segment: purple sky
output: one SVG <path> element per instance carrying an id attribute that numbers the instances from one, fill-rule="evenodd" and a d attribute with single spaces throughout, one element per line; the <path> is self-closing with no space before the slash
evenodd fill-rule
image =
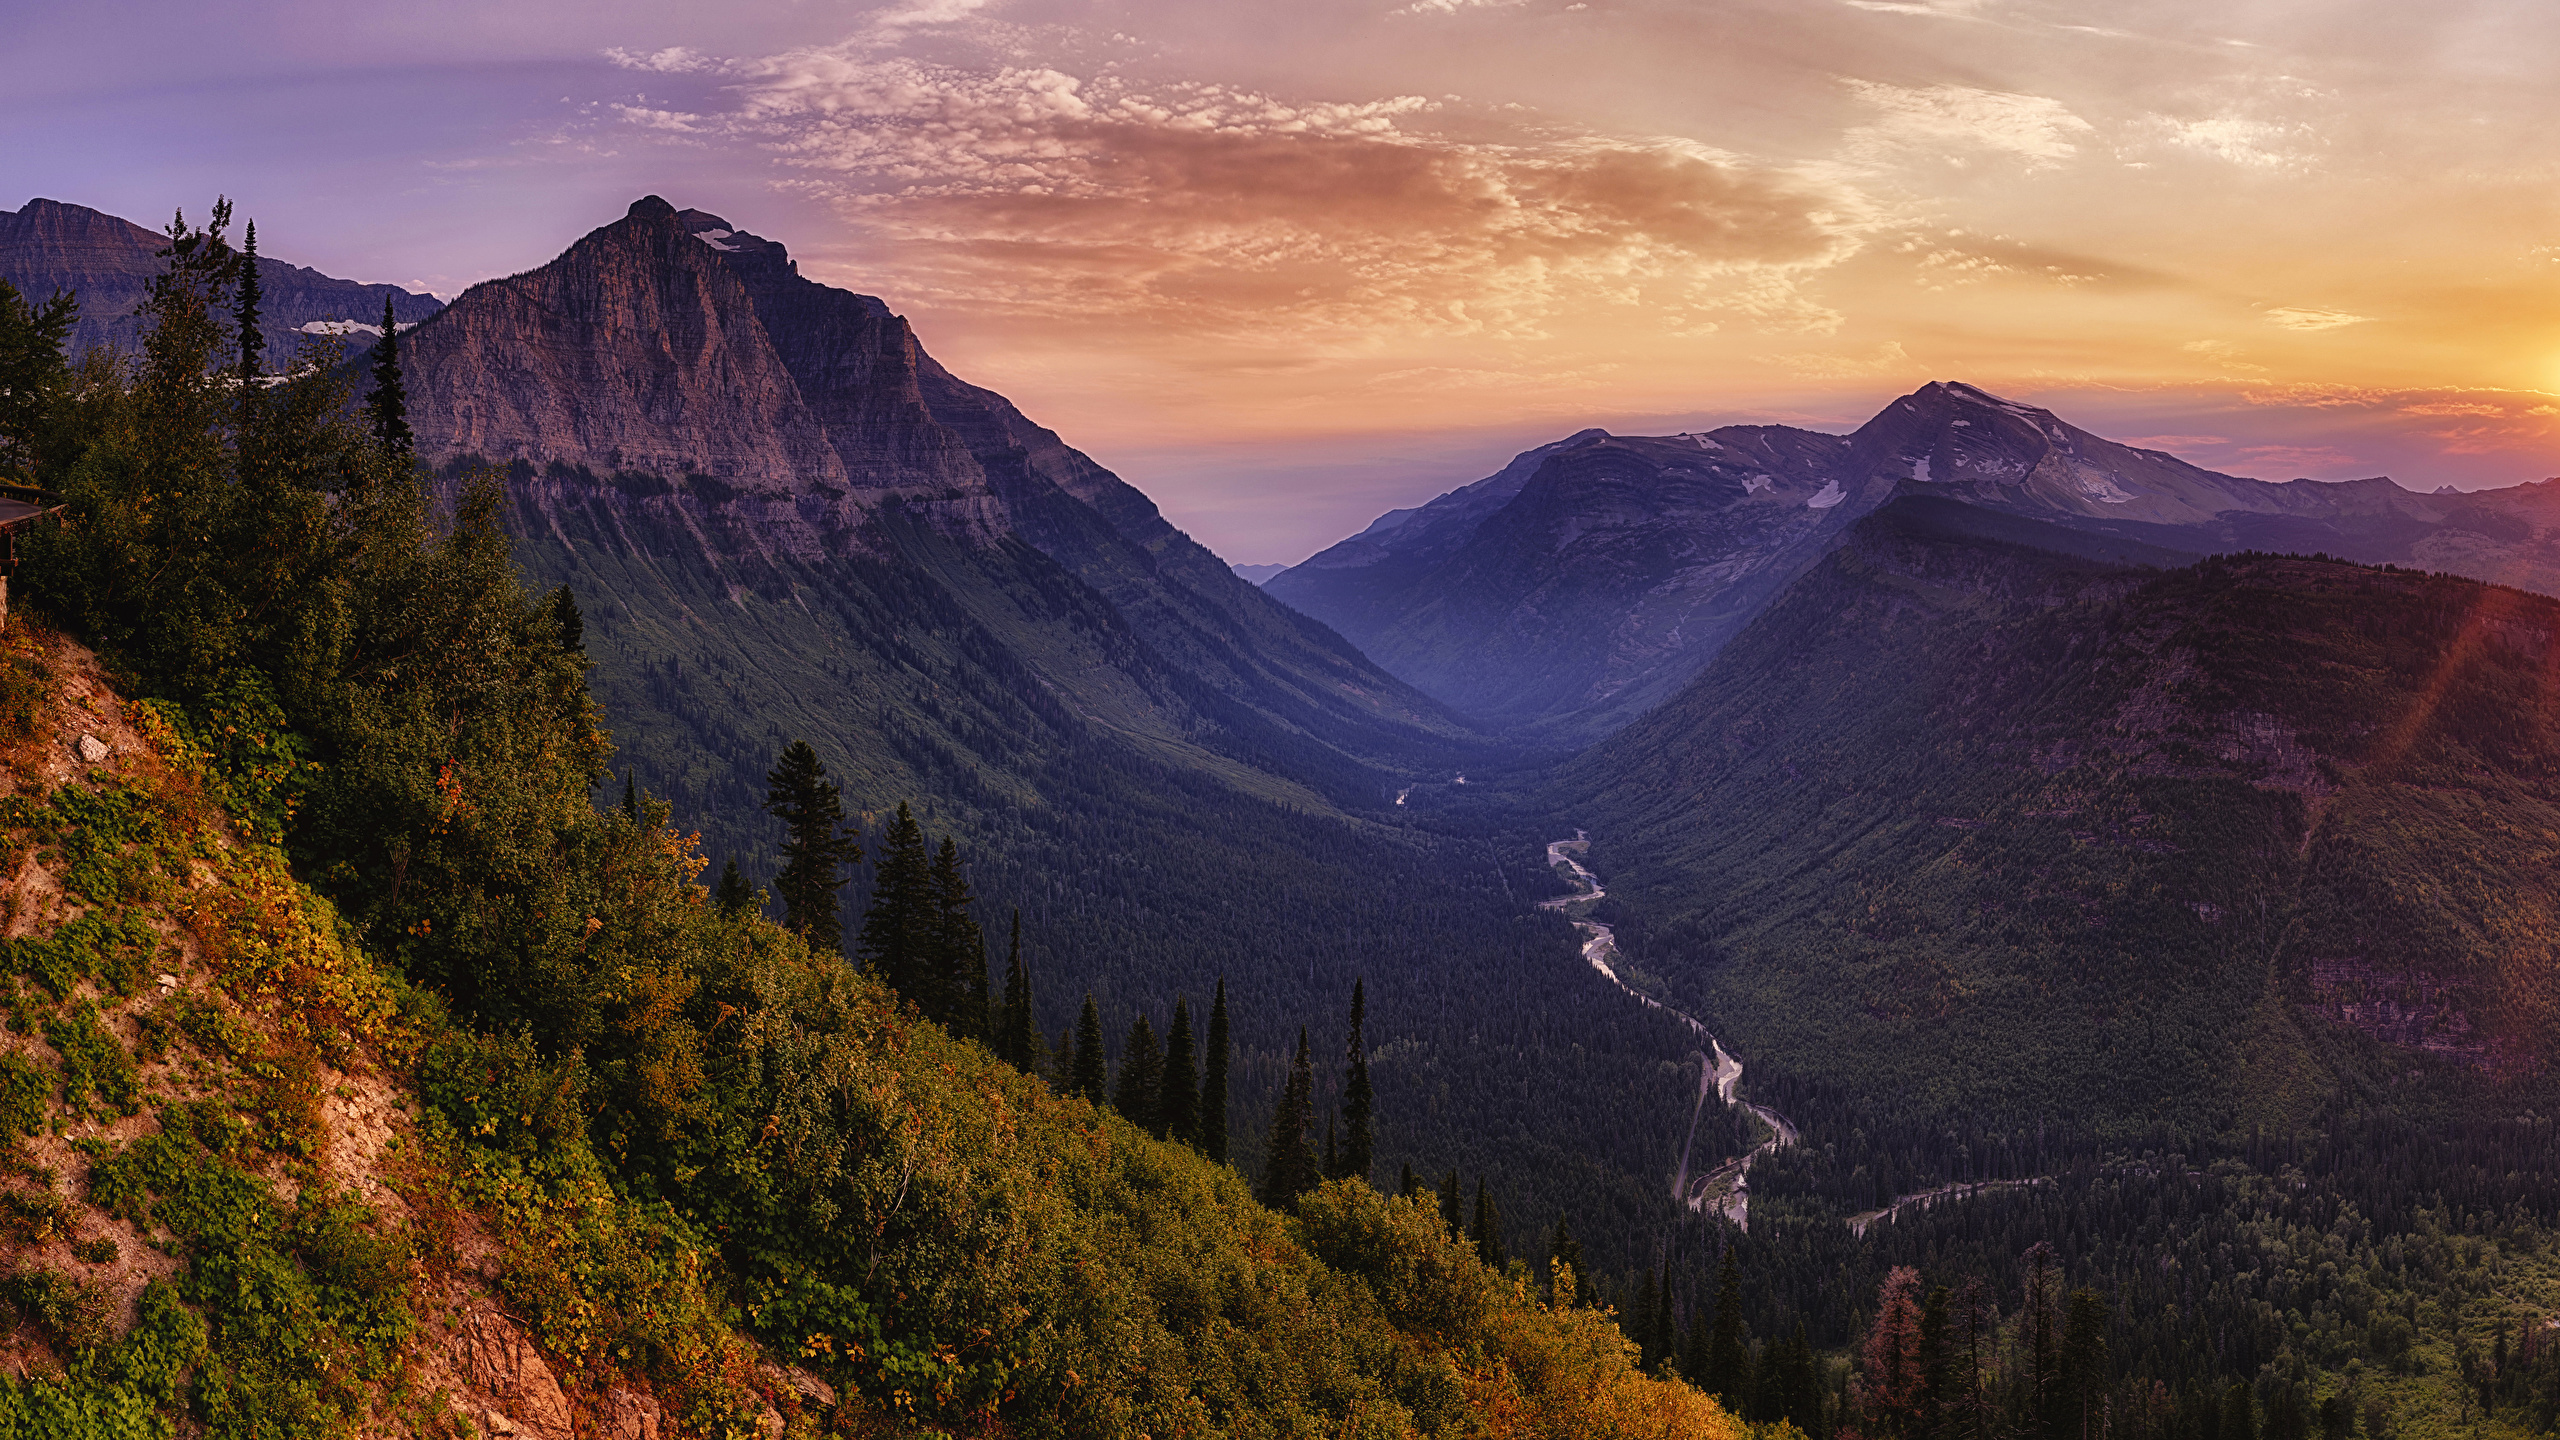
<path id="1" fill-rule="evenodd" d="M 280 259 L 441 292 L 536 265 L 651 191 L 789 244 L 814 277 L 884 296 L 958 373 L 995 388 L 1157 497 L 1176 521 L 1235 561 L 1290 560 L 1582 425 L 1657 432 L 1768 418 L 1842 428 L 1930 378 L 1965 378 L 2215 468 L 2278 479 L 2393 474 L 2417 489 L 2514 483 L 2560 470 L 2560 230 L 2560 11 L 2510 0 L 2411 7 L 2374 0 L 1714 0 L 1307 0 L 1291 6 L 959 0 L 872 4 L 109 4 L 17 8 L 0 62 L 0 207 L 47 195 L 153 224 L 228 192 Z"/>

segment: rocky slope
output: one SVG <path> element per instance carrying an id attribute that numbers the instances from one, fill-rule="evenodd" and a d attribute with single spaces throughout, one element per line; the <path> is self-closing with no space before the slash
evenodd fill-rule
<path id="1" fill-rule="evenodd" d="M 1876 1095 L 1920 1115 L 2071 1116 L 2106 1133 L 2208 1131 L 2236 1121 L 2298 1122 L 2324 1099 L 2379 1083 L 2396 1062 L 2334 1044 L 2315 1014 L 2458 1071 L 2529 1074 L 2560 1050 L 2560 933 L 2549 910 L 2560 818 L 2560 704 L 2549 683 L 2560 601 L 2454 577 L 2258 555 L 2168 569 L 2130 567 L 2079 532 L 1909 493 L 1865 521 L 1671 701 L 1572 764 L 1557 803 L 1589 821 L 1627 952 L 1758 1064 Z"/>
<path id="2" fill-rule="evenodd" d="M 408 362 L 412 420 L 425 453 L 456 471 L 480 459 L 510 464 L 521 559 L 543 578 L 569 584 L 599 621 L 598 686 L 626 717 L 636 759 L 690 815 L 706 815 L 754 788 L 766 755 L 705 757 L 696 734 L 750 722 L 759 753 L 774 718 L 717 702 L 709 714 L 649 677 L 652 667 L 732 668 L 759 629 L 808 630 L 791 644 L 794 704 L 821 745 L 882 800 L 934 789 L 933 766 L 884 754 L 876 732 L 848 721 L 906 707 L 893 649 L 918 631 L 877 622 L 896 612 L 968 629 L 966 670 L 994 665 L 1065 701 L 1068 731 L 1096 727 L 1155 756 L 1297 804 L 1384 799 L 1380 772 L 1464 740 L 1465 730 L 1329 632 L 1269 599 L 1168 523 L 1147 499 L 994 394 L 950 376 L 882 302 L 801 278 L 783 246 L 650 197 L 537 271 L 476 286 L 413 336 Z M 918 729 L 998 789 L 1021 795 L 1021 777 L 988 750 L 989 726 L 917 714 Z M 733 769 L 691 791 L 676 777 Z"/>
<path id="3" fill-rule="evenodd" d="M 2256 549 L 2326 553 L 2442 569 L 2548 591 L 2560 588 L 2560 483 L 2462 495 L 2416 495 L 2386 480 L 2270 483 L 2208 472 L 2163 453 L 2118 445 L 2029 407 L 1959 383 L 1934 383 L 1896 401 L 1845 438 L 1777 426 L 1728 427 L 1700 436 L 1630 438 L 1589 431 L 1522 455 L 1503 471 L 1415 510 L 1397 512 L 1267 583 L 1268 591 L 1333 626 L 1416 687 L 1492 724 L 1567 740 L 1600 736 L 1671 694 L 1852 523 L 1910 485 L 1986 508 L 2190 555 Z"/>
<path id="4" fill-rule="evenodd" d="M 149 278 L 162 268 L 156 252 L 167 243 L 163 235 L 89 207 L 38 198 L 14 212 L 0 211 L 0 276 L 37 301 L 63 289 L 78 293 L 83 307 L 69 347 L 73 357 L 103 343 L 132 347 L 140 336 L 135 311 Z M 368 344 L 378 330 L 385 297 L 404 326 L 423 321 L 442 307 L 434 297 L 384 285 L 342 280 L 262 255 L 259 271 L 263 288 L 265 352 L 270 366 L 285 362 L 314 327 L 344 321 L 368 328 L 344 331 L 350 347 Z"/>

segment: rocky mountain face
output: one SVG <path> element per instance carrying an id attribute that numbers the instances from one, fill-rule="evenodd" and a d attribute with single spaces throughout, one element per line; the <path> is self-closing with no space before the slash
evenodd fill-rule
<path id="1" fill-rule="evenodd" d="M 2476 1074 L 2527 1072 L 2553 1054 L 2560 979 L 2546 897 L 2560 881 L 2547 840 L 2560 807 L 2560 705 L 2546 679 L 2560 638 L 2560 602 L 2457 577 L 2264 555 L 2213 558 L 2175 570 L 2123 566 L 2085 532 L 1907 493 L 1861 523 L 1671 700 L 1571 764 L 1553 800 L 1590 827 L 1624 951 L 1756 1064 L 1925 1115 L 2064 1116 L 2107 1132 L 2301 1122 L 2315 1106 L 2425 1058 Z M 2314 1016 L 2346 1024 L 2392 1050 L 2342 1049 Z"/>
<path id="2" fill-rule="evenodd" d="M 2414 564 L 2542 590 L 2560 589 L 2560 485 L 2550 482 L 2466 495 L 2416 495 L 2385 479 L 2277 484 L 2208 472 L 2162 452 L 2125 447 L 1969 385 L 1936 382 L 1893 403 L 1848 437 L 1777 426 L 1733 426 L 1706 434 L 1632 439 L 1591 430 L 1524 454 L 1499 473 L 1414 510 L 1391 512 L 1366 530 L 1267 582 L 1268 591 L 1336 628 L 1416 687 L 1494 726 L 1571 741 L 1603 735 L 1673 692 L 1857 520 L 1907 488 L 2178 555 L 2250 550 L 2319 551 L 2365 561 Z"/>
<path id="3" fill-rule="evenodd" d="M 69 347 L 74 356 L 101 344 L 136 345 L 141 334 L 135 314 L 149 279 L 163 267 L 156 253 L 168 243 L 163 235 L 92 208 L 37 197 L 15 212 L 0 211 L 0 276 L 37 301 L 65 289 L 81 297 L 81 313 Z M 377 334 L 386 296 L 400 324 L 417 324 L 443 308 L 436 298 L 387 285 L 342 280 L 262 255 L 259 270 L 263 292 L 265 353 L 271 365 L 285 362 L 317 328 L 341 332 L 351 348 L 368 345 Z"/>

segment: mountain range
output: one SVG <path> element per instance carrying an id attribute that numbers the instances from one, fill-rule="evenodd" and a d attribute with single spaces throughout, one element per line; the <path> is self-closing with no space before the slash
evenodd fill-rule
<path id="1" fill-rule="evenodd" d="M 1845 437 L 1784 426 L 1737 426 L 1668 437 L 1623 437 L 1592 429 L 1524 453 L 1495 474 L 1414 509 L 1389 512 L 1366 529 L 1266 582 L 1269 592 L 1329 624 L 1415 687 L 1490 727 L 1575 745 L 1603 736 L 1668 698 L 1855 523 L 1900 493 L 1919 492 L 2187 556 L 2251 549 L 2322 552 L 2365 562 L 2416 565 L 2549 592 L 2560 589 L 2560 483 L 2548 481 L 2468 494 L 2416 494 L 2387 480 L 2271 483 L 2207 471 L 2163 452 L 2121 445 L 1970 385 L 1940 381 L 1895 401 Z"/>
<path id="2" fill-rule="evenodd" d="M 41 301 L 61 289 L 77 293 L 82 307 L 69 344 L 74 355 L 105 344 L 135 348 L 141 335 L 137 311 L 149 279 L 163 268 L 157 253 L 168 244 L 166 236 L 89 207 L 36 197 L 14 212 L 0 211 L 0 274 L 31 299 Z M 378 334 L 386 298 L 399 325 L 416 325 L 443 308 L 435 297 L 384 284 L 367 284 L 328 277 L 315 270 L 261 255 L 258 270 L 263 291 L 263 334 L 270 363 L 282 364 L 313 334 L 336 334 L 361 344 Z"/>

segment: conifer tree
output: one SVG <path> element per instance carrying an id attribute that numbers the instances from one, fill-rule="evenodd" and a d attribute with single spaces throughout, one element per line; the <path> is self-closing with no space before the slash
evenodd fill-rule
<path id="1" fill-rule="evenodd" d="M 1209 1026 L 1199 1116 L 1202 1153 L 1213 1162 L 1224 1163 L 1228 1160 L 1229 1144 L 1228 1128 L 1229 1022 L 1223 975 L 1217 980 Z"/>
<path id="2" fill-rule="evenodd" d="M 626 768 L 626 786 L 620 809 L 625 816 L 636 821 L 639 817 L 640 811 L 635 772 Z"/>
<path id="3" fill-rule="evenodd" d="M 1634 1330 L 1633 1338 L 1638 1346 L 1638 1364 L 1640 1369 L 1651 1373 L 1664 1357 L 1657 1344 L 1658 1316 L 1663 1303 L 1657 1271 L 1649 1266 L 1644 1274 L 1643 1285 L 1629 1318 Z"/>
<path id="4" fill-rule="evenodd" d="M 1703 1376 L 1707 1373 L 1708 1363 L 1707 1355 L 1712 1336 L 1712 1326 L 1707 1315 L 1693 1312 L 1687 1325 L 1681 1329 L 1675 1364 L 1680 1375 L 1694 1386 L 1704 1389 Z M 1740 1406 L 1728 1403 L 1727 1407 L 1740 1419 L 1744 1415 Z"/>
<path id="5" fill-rule="evenodd" d="M 1690 1373 L 1694 1384 L 1707 1393 L 1718 1396 L 1727 1409 L 1739 1413 L 1747 1400 L 1742 1383 L 1749 1363 L 1748 1338 L 1742 1311 L 1742 1295 L 1733 1245 L 1726 1244 L 1720 1265 L 1713 1316 L 1701 1358 L 1703 1367 Z"/>
<path id="6" fill-rule="evenodd" d="M 1078 1022 L 1072 1053 L 1072 1068 L 1068 1093 L 1080 1096 L 1098 1107 L 1106 1103 L 1105 1060 L 1098 1007 L 1092 995 L 1088 990 Z"/>
<path id="7" fill-rule="evenodd" d="M 2214 1440 L 2256 1440 L 2257 1426 L 2254 1402 L 2248 1382 L 2235 1380 L 2225 1389 Z"/>
<path id="8" fill-rule="evenodd" d="M 1029 1073 L 1037 1073 L 1040 1035 L 1034 1020 L 1032 990 L 1021 948 L 1020 912 L 1017 906 L 1011 916 L 1004 996 L 1003 1025 L 998 1047 L 1003 1058 Z"/>
<path id="9" fill-rule="evenodd" d="M 564 650 L 583 659 L 586 654 L 583 643 L 583 618 L 570 587 L 564 583 L 552 593 L 551 611 Z"/>
<path id="10" fill-rule="evenodd" d="M 1048 1077 L 1060 1095 L 1077 1094 L 1075 1087 L 1075 1052 L 1074 1031 L 1072 1027 L 1062 1027 L 1051 1056 L 1052 1072 Z"/>
<path id="11" fill-rule="evenodd" d="M 1161 1138 L 1158 1105 L 1162 1081 L 1162 1059 L 1149 1018 L 1143 1013 L 1137 1016 L 1125 1040 L 1118 1079 L 1113 1098 L 1114 1108 L 1134 1125 Z"/>
<path id="12" fill-rule="evenodd" d="M 2110 1381 L 2106 1333 L 2108 1321 L 2106 1302 L 2093 1290 L 2082 1288 L 2069 1296 L 2057 1363 L 2061 1402 L 2058 1431 L 2063 1440 L 2094 1440 L 2101 1426 L 2101 1410 Z M 2289 1387 L 2269 1415 L 2268 1440 L 2306 1440 L 2307 1422 Z"/>
<path id="13" fill-rule="evenodd" d="M 1931 1288 L 1922 1306 L 1918 1347 L 1919 1393 L 1914 1416 L 1915 1434 L 1933 1439 L 1943 1433 L 1950 1380 L 1949 1328 L 1951 1290 L 1942 1285 Z"/>
<path id="14" fill-rule="evenodd" d="M 1439 1206 L 1449 1236 L 1454 1242 L 1468 1237 L 1463 1209 L 1463 1198 L 1458 1171 L 1453 1167 L 1446 1176 L 1439 1192 Z"/>
<path id="15" fill-rule="evenodd" d="M 1185 998 L 1177 996 L 1166 1042 L 1157 1111 L 1161 1134 L 1171 1139 L 1196 1145 L 1199 1138 L 1199 1104 L 1196 1047 Z"/>
<path id="16" fill-rule="evenodd" d="M 405 392 L 396 349 L 397 324 L 389 295 L 385 297 L 381 339 L 375 345 L 372 372 L 373 387 L 365 400 L 365 408 L 377 446 L 389 457 L 406 457 L 414 451 L 414 440 L 406 418 Z"/>
<path id="17" fill-rule="evenodd" d="M 728 857 L 713 897 L 723 915 L 734 918 L 746 914 L 754 902 L 754 894 L 732 854 Z"/>
<path id="18" fill-rule="evenodd" d="M 1372 1130 L 1374 1095 L 1366 1064 L 1364 1030 L 1365 1002 L 1363 982 L 1355 980 L 1348 1037 L 1342 1111 L 1346 1136 L 1339 1154 L 1329 1158 L 1327 1173 L 1336 1178 L 1357 1178 L 1367 1183 L 1373 1164 L 1374 1146 Z"/>
<path id="19" fill-rule="evenodd" d="M 1919 1363 L 1920 1304 L 1918 1271 L 1908 1266 L 1894 1266 L 1880 1286 L 1876 1310 L 1860 1354 L 1869 1417 L 1895 1434 L 1907 1434 L 1917 1410 L 1922 1378 Z"/>
<path id="20" fill-rule="evenodd" d="M 1303 1026 L 1296 1052 L 1272 1122 L 1261 1199 L 1273 1209 L 1292 1210 L 1299 1196 L 1316 1187 L 1320 1180 L 1316 1158 L 1310 1149 L 1308 1132 L 1311 1120 L 1312 1069 L 1307 1034 Z"/>
<path id="21" fill-rule="evenodd" d="M 1426 1193 L 1424 1183 L 1414 1170 L 1409 1162 L 1404 1162 L 1402 1167 L 1398 1194 L 1401 1198 L 1410 1199 Z"/>
<path id="22" fill-rule="evenodd" d="M 1476 1189 L 1474 1219 L 1470 1234 L 1480 1259 L 1490 1268 L 1499 1272 L 1506 1262 L 1502 1246 L 1498 1208 L 1491 1197 L 1485 1180 L 1480 1175 Z"/>
<path id="23" fill-rule="evenodd" d="M 882 836 L 872 898 L 857 945 L 857 957 L 870 970 L 929 1016 L 938 1015 L 938 977 L 931 972 L 938 920 L 931 852 L 908 804 L 901 802 L 896 816 Z"/>
<path id="24" fill-rule="evenodd" d="M 845 828 L 840 793 L 810 745 L 797 739 L 784 749 L 768 777 L 769 793 L 762 807 L 782 820 L 787 834 L 781 850 L 785 862 L 773 885 L 785 906 L 784 927 L 800 933 L 814 951 L 842 951 L 842 930 L 835 893 L 847 882 L 841 867 L 861 860 L 859 841 Z"/>
<path id="25" fill-rule="evenodd" d="M 931 877 L 933 906 L 932 959 L 934 1007 L 926 1010 L 958 1038 L 981 1038 L 987 1033 L 987 982 L 983 935 L 970 910 L 974 899 L 964 873 L 956 842 L 946 835 L 932 864 Z"/>
<path id="26" fill-rule="evenodd" d="M 2057 1373 L 2058 1347 L 2055 1320 L 2058 1280 L 2053 1248 L 2049 1242 L 2038 1241 L 2021 1256 L 2025 1275 L 2024 1307 L 2020 1317 L 2020 1337 L 2027 1351 L 2032 1424 L 2048 1427 L 2052 1424 L 2060 1394 Z"/>
<path id="27" fill-rule="evenodd" d="M 1338 1140 L 1338 1129 L 1336 1117 L 1329 1115 L 1326 1120 L 1325 1139 L 1318 1173 L 1329 1178 L 1338 1176 L 1340 1155 Z"/>
<path id="28" fill-rule="evenodd" d="M 263 370 L 261 359 L 264 343 L 261 312 L 262 294 L 257 265 L 257 239 L 254 220 L 246 225 L 240 260 L 234 315 L 238 351 L 237 372 L 244 407 L 256 404 L 257 382 Z"/>
<path id="29" fill-rule="evenodd" d="M 1560 1214 L 1551 1240 L 1549 1257 L 1551 1275 L 1555 1266 L 1561 1266 L 1573 1272 L 1577 1295 L 1584 1293 L 1582 1287 L 1584 1283 L 1582 1249 L 1580 1242 L 1571 1235 L 1565 1217 Z"/>

